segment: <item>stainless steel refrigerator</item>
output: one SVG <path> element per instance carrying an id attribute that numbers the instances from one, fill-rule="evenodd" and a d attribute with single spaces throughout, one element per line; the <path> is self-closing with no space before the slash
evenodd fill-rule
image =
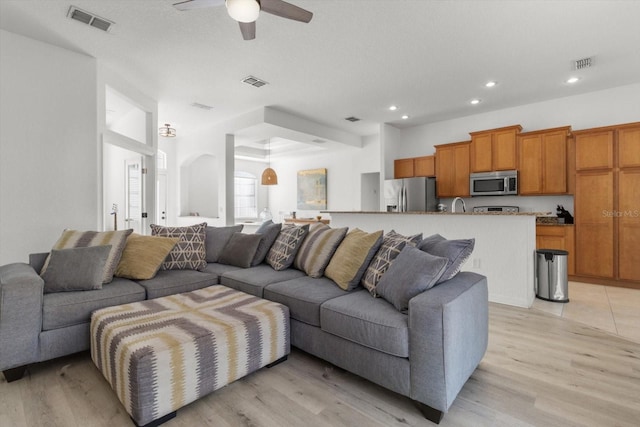
<path id="1" fill-rule="evenodd" d="M 386 209 L 389 212 L 433 211 L 436 211 L 439 201 L 436 196 L 436 182 L 435 178 L 430 178 L 411 178 L 388 180 L 384 181 L 384 197 Z"/>

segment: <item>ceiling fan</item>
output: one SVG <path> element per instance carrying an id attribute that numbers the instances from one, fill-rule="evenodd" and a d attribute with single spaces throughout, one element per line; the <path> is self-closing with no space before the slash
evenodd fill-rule
<path id="1" fill-rule="evenodd" d="M 306 23 L 310 22 L 313 16 L 313 13 L 294 5 L 281 0 L 187 0 L 172 4 L 175 8 L 181 11 L 218 6 L 225 4 L 229 15 L 239 23 L 240 29 L 244 40 L 250 40 L 255 39 L 256 29 L 256 21 L 260 11 L 266 12 L 281 17 Z"/>

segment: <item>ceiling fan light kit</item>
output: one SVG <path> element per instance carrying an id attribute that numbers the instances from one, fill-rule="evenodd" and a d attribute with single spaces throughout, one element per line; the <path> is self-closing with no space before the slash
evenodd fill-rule
<path id="1" fill-rule="evenodd" d="M 226 0 L 226 6 L 228 14 L 235 20 L 239 22 L 248 23 L 256 21 L 259 15 L 260 10 L 260 6 L 258 2 L 254 0 Z"/>

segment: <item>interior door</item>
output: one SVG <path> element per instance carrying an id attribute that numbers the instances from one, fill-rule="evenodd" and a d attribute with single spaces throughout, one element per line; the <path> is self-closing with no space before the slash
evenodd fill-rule
<path id="1" fill-rule="evenodd" d="M 156 199 L 157 203 L 156 216 L 156 224 L 167 226 L 167 176 L 166 172 L 158 171 L 157 176 L 157 195 Z"/>
<path id="2" fill-rule="evenodd" d="M 137 233 L 141 234 L 142 228 L 143 196 L 143 190 L 142 157 L 134 159 L 126 160 L 125 165 L 125 227 L 133 229 Z"/>

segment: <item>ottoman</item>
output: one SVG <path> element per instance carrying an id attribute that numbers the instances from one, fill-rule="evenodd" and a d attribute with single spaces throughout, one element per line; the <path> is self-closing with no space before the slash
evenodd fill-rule
<path id="1" fill-rule="evenodd" d="M 91 319 L 91 356 L 94 363 L 108 381 L 136 425 L 157 425 L 175 416 L 177 409 L 258 369 L 285 360 L 290 351 L 289 332 L 289 311 L 286 306 L 259 298 L 222 286 L 217 285 L 186 293 L 101 309 L 94 312 Z"/>

